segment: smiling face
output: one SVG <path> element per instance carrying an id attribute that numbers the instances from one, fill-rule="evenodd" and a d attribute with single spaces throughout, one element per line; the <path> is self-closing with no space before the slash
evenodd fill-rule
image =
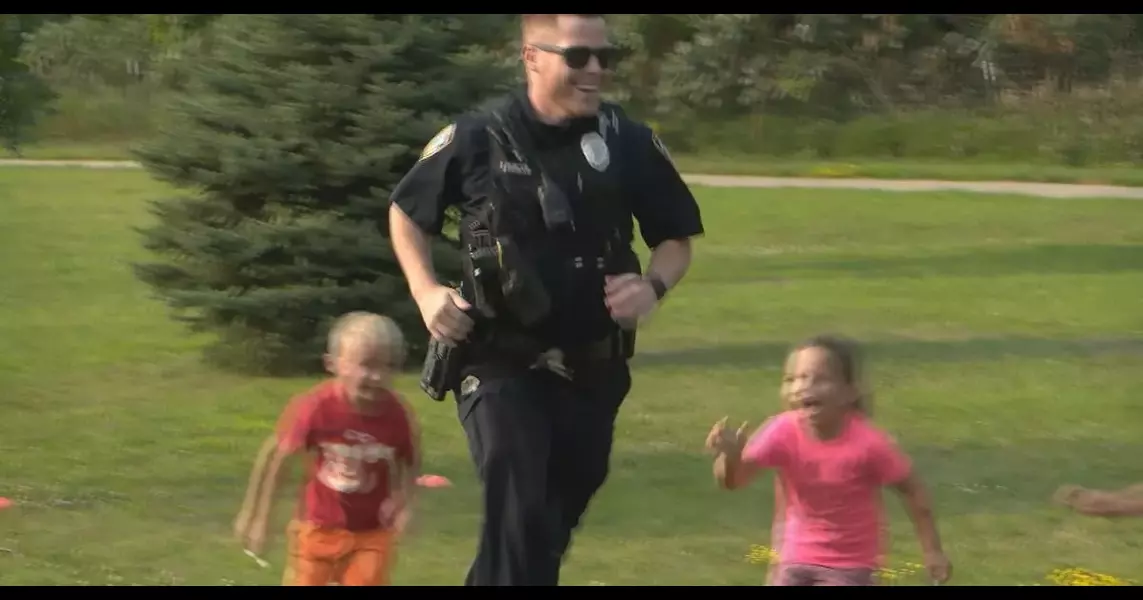
<path id="1" fill-rule="evenodd" d="M 601 16 L 589 16 L 562 14 L 525 26 L 522 55 L 527 71 L 530 91 L 546 105 L 547 112 L 566 118 L 595 115 L 601 101 L 601 90 L 619 54 L 610 42 L 606 23 Z"/>
<path id="2" fill-rule="evenodd" d="M 330 369 L 341 384 L 349 399 L 356 404 L 368 405 L 381 397 L 391 384 L 394 364 L 388 348 L 371 340 L 359 338 L 349 338 L 344 343 L 337 355 L 330 360 Z"/>
<path id="3" fill-rule="evenodd" d="M 389 318 L 369 313 L 359 312 L 343 316 L 332 326 L 325 360 L 327 369 L 333 374 L 342 387 L 350 401 L 362 407 L 386 396 L 392 382 L 393 373 L 404 363 L 404 339 L 398 326 Z"/>
<path id="4" fill-rule="evenodd" d="M 856 407 L 859 394 L 853 382 L 848 379 L 836 356 L 827 347 L 809 346 L 795 352 L 791 357 L 784 386 L 792 405 L 813 428 L 819 431 L 830 431 L 836 429 L 848 413 Z"/>

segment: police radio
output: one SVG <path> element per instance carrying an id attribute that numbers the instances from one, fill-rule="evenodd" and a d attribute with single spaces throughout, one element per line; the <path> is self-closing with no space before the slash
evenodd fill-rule
<path id="1" fill-rule="evenodd" d="M 575 224 L 570 202 L 564 192 L 546 173 L 542 173 L 542 181 L 537 193 L 546 228 L 550 231 L 558 231 L 568 228 L 575 231 Z"/>

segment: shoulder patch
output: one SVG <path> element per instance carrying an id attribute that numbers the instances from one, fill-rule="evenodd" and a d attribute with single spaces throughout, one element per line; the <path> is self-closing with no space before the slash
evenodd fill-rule
<path id="1" fill-rule="evenodd" d="M 658 135 L 652 132 L 652 140 L 654 145 L 658 150 L 671 165 L 674 166 L 673 160 L 670 155 L 670 154 L 665 145 Z"/>
<path id="2" fill-rule="evenodd" d="M 453 123 L 440 130 L 426 145 L 420 156 L 419 160 L 423 161 L 438 153 L 449 145 L 453 141 L 457 124 Z"/>

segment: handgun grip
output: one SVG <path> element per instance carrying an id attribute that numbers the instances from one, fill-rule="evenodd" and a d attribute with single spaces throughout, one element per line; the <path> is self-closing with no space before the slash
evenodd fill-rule
<path id="1" fill-rule="evenodd" d="M 443 400 L 448 391 L 448 369 L 453 348 L 431 337 L 429 342 L 419 384 L 422 390 L 432 399 L 439 402 Z"/>

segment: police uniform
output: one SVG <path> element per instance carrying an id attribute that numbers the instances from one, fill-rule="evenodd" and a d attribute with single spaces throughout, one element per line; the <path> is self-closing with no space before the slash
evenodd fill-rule
<path id="1" fill-rule="evenodd" d="M 552 301 L 544 319 L 525 327 L 515 327 L 515 349 L 481 343 L 483 331 L 498 330 L 497 320 L 478 320 L 467 342 L 473 344 L 456 389 L 458 413 L 483 487 L 484 518 L 478 552 L 466 579 L 466 585 L 557 585 L 562 557 L 592 497 L 606 480 L 616 415 L 632 384 L 627 361 L 633 333 L 622 333 L 604 303 L 605 275 L 639 270 L 631 245 L 636 220 L 645 243 L 652 249 L 665 240 L 690 238 L 704 233 L 698 207 L 663 145 L 648 127 L 627 118 L 617 106 L 604 103 L 597 115 L 554 126 L 540 121 L 522 89 L 496 102 L 490 109 L 463 116 L 428 143 L 419 161 L 395 189 L 391 200 L 427 235 L 439 234 L 447 207 L 456 206 L 468 219 L 488 220 L 488 207 L 498 202 L 516 206 L 516 218 L 501 217 L 500 227 L 512 229 Z M 572 226 L 555 233 L 545 230 L 537 193 L 547 176 L 569 199 Z"/>

